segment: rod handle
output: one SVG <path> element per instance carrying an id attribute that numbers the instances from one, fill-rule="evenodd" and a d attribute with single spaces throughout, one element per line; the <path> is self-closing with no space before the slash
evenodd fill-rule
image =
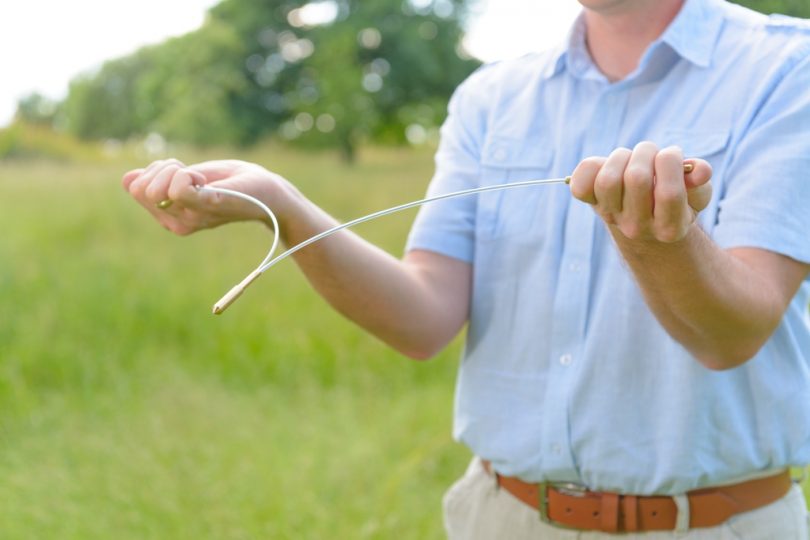
<path id="1" fill-rule="evenodd" d="M 690 161 L 686 161 L 688 162 L 684 162 L 683 168 L 684 174 L 688 174 L 694 171 L 694 163 Z M 572 177 L 570 176 L 566 176 L 565 178 L 565 182 L 566 184 L 570 184 Z"/>
<path id="2" fill-rule="evenodd" d="M 234 302 L 239 298 L 247 287 L 262 274 L 258 270 L 255 270 L 244 279 L 225 294 L 219 301 L 215 303 L 212 309 L 212 313 L 216 315 L 220 315 Z"/>

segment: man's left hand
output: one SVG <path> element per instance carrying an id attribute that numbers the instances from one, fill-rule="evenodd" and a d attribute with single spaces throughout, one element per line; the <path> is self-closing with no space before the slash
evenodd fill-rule
<path id="1" fill-rule="evenodd" d="M 653 142 L 641 142 L 632 150 L 621 148 L 615 150 L 607 157 L 591 157 L 584 160 L 577 166 L 572 176 L 570 187 L 574 197 L 593 206 L 595 210 L 609 226 L 630 240 L 672 243 L 684 238 L 695 221 L 698 213 L 708 205 L 711 197 L 711 167 L 705 160 L 689 159 L 694 168 L 690 173 L 684 173 L 684 161 L 681 149 L 677 147 L 670 147 L 660 150 Z"/>

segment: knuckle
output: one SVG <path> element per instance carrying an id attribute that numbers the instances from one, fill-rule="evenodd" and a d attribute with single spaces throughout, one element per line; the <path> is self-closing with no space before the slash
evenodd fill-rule
<path id="1" fill-rule="evenodd" d="M 624 157 L 628 157 L 632 154 L 632 150 L 628 148 L 624 147 L 617 147 L 612 153 L 611 151 L 611 156 Z"/>
<path id="2" fill-rule="evenodd" d="M 650 150 L 654 152 L 658 152 L 658 145 L 652 141 L 647 140 L 639 142 L 634 148 L 634 151 L 644 150 L 642 151 Z"/>
<path id="3" fill-rule="evenodd" d="M 656 238 L 660 241 L 666 243 L 672 243 L 680 239 L 681 235 L 681 228 L 673 224 L 666 224 L 666 225 L 659 227 L 656 232 Z"/>
<path id="4" fill-rule="evenodd" d="M 178 167 L 182 167 L 184 165 L 177 159 L 173 158 L 169 158 L 162 161 L 162 163 L 163 167 L 172 166 Z"/>
<path id="5" fill-rule="evenodd" d="M 598 157 L 593 156 L 583 159 L 577 166 L 572 175 L 572 181 L 582 182 L 584 177 L 593 177 L 599 170 L 602 165 L 603 159 Z"/>
<path id="6" fill-rule="evenodd" d="M 655 193 L 655 198 L 656 204 L 667 205 L 676 205 L 680 203 L 684 196 L 683 192 L 679 190 L 666 187 L 659 187 Z"/>
<path id="7" fill-rule="evenodd" d="M 642 234 L 642 230 L 640 226 L 636 223 L 632 222 L 627 222 L 629 223 L 624 223 L 620 226 L 620 230 L 625 237 L 631 240 L 637 240 L 641 238 Z"/>
<path id="8" fill-rule="evenodd" d="M 683 158 L 683 152 L 679 147 L 675 146 L 671 146 L 660 150 L 656 155 L 655 161 L 657 165 L 666 162 L 676 160 L 681 161 Z"/>
<path id="9" fill-rule="evenodd" d="M 155 200 L 160 197 L 159 193 L 158 188 L 154 182 L 148 185 L 144 191 L 144 195 L 146 199 L 151 200 Z"/>
<path id="10" fill-rule="evenodd" d="M 136 196 L 139 191 L 141 183 L 141 177 L 138 177 L 128 184 L 126 187 L 127 192 L 134 196 Z"/>
<path id="11" fill-rule="evenodd" d="M 594 183 L 596 190 L 604 191 L 613 189 L 621 184 L 621 175 L 613 169 L 603 168 L 596 177 Z"/>
<path id="12" fill-rule="evenodd" d="M 585 158 L 581 163 L 590 167 L 600 167 L 604 159 L 596 156 L 592 156 Z"/>
<path id="13" fill-rule="evenodd" d="M 625 172 L 624 180 L 628 188 L 635 189 L 644 189 L 652 186 L 652 175 L 647 170 L 642 167 L 636 166 L 629 166 Z"/>
<path id="14" fill-rule="evenodd" d="M 164 173 L 173 175 L 179 170 L 182 168 L 180 164 L 174 163 L 167 163 L 162 170 Z"/>
<path id="15" fill-rule="evenodd" d="M 596 177 L 596 179 L 593 184 L 593 189 L 597 199 L 606 200 L 610 198 L 610 194 L 615 192 L 621 188 L 621 178 L 619 175 L 611 174 L 605 174 Z"/>

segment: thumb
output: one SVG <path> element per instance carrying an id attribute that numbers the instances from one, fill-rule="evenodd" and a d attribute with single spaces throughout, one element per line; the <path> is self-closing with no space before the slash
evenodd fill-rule
<path id="1" fill-rule="evenodd" d="M 712 175 L 712 168 L 710 164 L 704 160 L 695 158 L 686 160 L 686 163 L 690 163 L 695 167 L 690 173 L 686 174 L 684 178 L 687 191 L 687 199 L 689 206 L 697 212 L 699 212 L 705 208 L 711 199 L 712 192 L 712 188 L 710 180 Z"/>

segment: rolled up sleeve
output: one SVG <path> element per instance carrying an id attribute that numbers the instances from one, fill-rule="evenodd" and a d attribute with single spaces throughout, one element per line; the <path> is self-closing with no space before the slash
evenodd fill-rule
<path id="1" fill-rule="evenodd" d="M 473 92 L 475 73 L 457 89 L 449 103 L 448 116 L 441 129 L 441 140 L 435 157 L 436 169 L 427 191 L 427 197 L 478 187 L 480 180 L 480 140 L 484 131 L 485 118 Z M 406 251 L 418 249 L 432 251 L 471 263 L 473 261 L 477 199 L 474 194 L 430 203 L 422 206 L 412 227 L 406 247 Z"/>
<path id="2" fill-rule="evenodd" d="M 770 96 L 757 113 L 747 133 L 737 150 L 730 165 L 713 236 L 720 247 L 754 247 L 776 252 L 802 262 L 810 262 L 810 51 L 804 50 L 799 59 L 786 69 L 783 77 L 774 87 Z"/>

